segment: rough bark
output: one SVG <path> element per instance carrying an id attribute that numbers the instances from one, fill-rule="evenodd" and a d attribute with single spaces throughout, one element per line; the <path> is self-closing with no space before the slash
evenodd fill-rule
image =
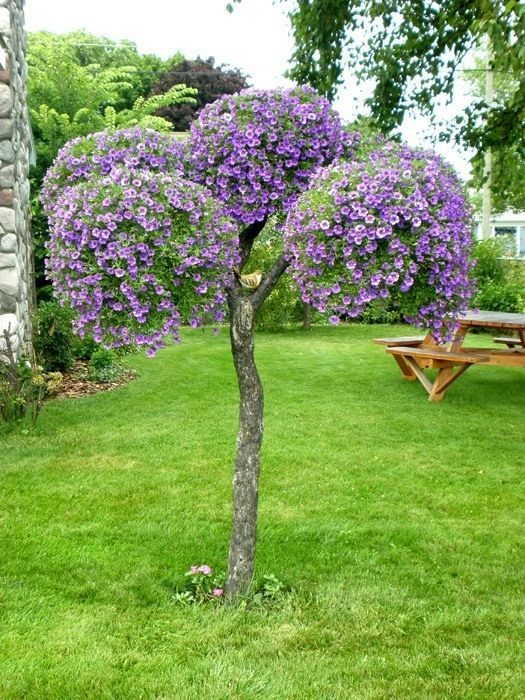
<path id="1" fill-rule="evenodd" d="M 274 288 L 279 278 L 289 265 L 284 256 L 280 256 L 262 280 L 260 285 L 253 293 L 245 294 L 239 286 L 230 290 L 229 297 L 231 349 L 239 387 L 239 426 L 233 482 L 233 522 L 228 564 L 228 576 L 226 586 L 226 600 L 234 603 L 247 594 L 254 574 L 257 530 L 258 489 L 260 466 L 260 457 L 263 434 L 263 413 L 264 409 L 263 392 L 254 357 L 254 326 L 255 314 Z M 243 265 L 250 251 L 256 229 L 251 229 L 244 240 L 246 247 L 243 252 Z"/>
<path id="2" fill-rule="evenodd" d="M 304 330 L 310 330 L 311 328 L 311 308 L 309 304 L 305 303 L 304 302 L 303 309 L 303 319 L 302 326 Z"/>
<path id="3" fill-rule="evenodd" d="M 256 545 L 257 525 L 258 487 L 260 465 L 260 455 L 263 433 L 263 390 L 255 363 L 253 333 L 255 310 L 251 298 L 238 291 L 234 291 L 230 296 L 230 333 L 232 354 L 238 382 L 240 402 L 238 439 L 233 481 L 233 523 L 228 564 L 228 577 L 226 585 L 226 600 L 234 602 L 247 593 L 253 577 Z"/>

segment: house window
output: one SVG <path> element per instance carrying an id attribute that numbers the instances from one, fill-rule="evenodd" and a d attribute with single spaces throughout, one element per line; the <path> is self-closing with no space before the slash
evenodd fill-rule
<path id="1" fill-rule="evenodd" d="M 521 257 L 525 257 L 525 226 L 520 226 L 519 229 L 519 256 Z"/>
<path id="2" fill-rule="evenodd" d="M 504 250 L 506 255 L 510 257 L 514 257 L 518 254 L 518 250 L 521 250 L 521 241 L 518 247 L 518 226 L 494 226 L 494 233 L 495 237 L 502 238 L 504 241 Z"/>

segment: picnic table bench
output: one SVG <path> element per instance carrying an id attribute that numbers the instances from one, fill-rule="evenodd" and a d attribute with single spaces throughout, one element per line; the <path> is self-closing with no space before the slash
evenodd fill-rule
<path id="1" fill-rule="evenodd" d="M 431 401 L 439 401 L 443 399 L 447 389 L 472 365 L 501 365 L 525 367 L 525 314 L 515 314 L 481 311 L 468 313 L 458 320 L 458 328 L 450 343 L 441 345 L 437 343 L 430 333 L 425 336 L 407 336 L 380 338 L 373 340 L 377 344 L 386 346 L 386 350 L 396 361 L 405 379 L 411 381 L 419 381 L 427 392 Z M 506 345 L 506 349 L 480 348 L 464 348 L 463 343 L 467 332 L 473 327 L 484 328 L 504 328 L 518 331 L 520 337 L 502 337 L 494 338 L 494 342 Z M 424 372 L 429 369 L 438 371 L 433 379 Z"/>
<path id="2" fill-rule="evenodd" d="M 494 337 L 492 342 L 503 344 L 510 348 L 522 347 L 522 342 L 520 338 L 514 337 Z"/>

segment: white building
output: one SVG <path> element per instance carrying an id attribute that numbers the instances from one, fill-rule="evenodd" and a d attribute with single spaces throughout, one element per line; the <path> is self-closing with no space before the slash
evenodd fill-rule
<path id="1" fill-rule="evenodd" d="M 506 212 L 492 216 L 490 222 L 490 231 L 492 237 L 505 237 L 505 249 L 509 257 L 514 257 L 525 258 L 525 212 Z M 481 239 L 481 222 L 478 220 L 476 224 L 475 234 L 477 239 Z"/>

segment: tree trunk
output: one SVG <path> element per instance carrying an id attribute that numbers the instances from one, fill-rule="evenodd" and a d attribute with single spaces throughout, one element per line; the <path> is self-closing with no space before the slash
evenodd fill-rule
<path id="1" fill-rule="evenodd" d="M 305 303 L 303 305 L 303 321 L 302 326 L 304 330 L 310 330 L 311 328 L 311 307 L 309 304 Z"/>
<path id="2" fill-rule="evenodd" d="M 226 599 L 230 602 L 234 602 L 247 593 L 253 576 L 256 544 L 258 488 L 260 465 L 260 455 L 263 433 L 263 390 L 254 360 L 254 342 L 253 335 L 255 311 L 252 299 L 239 292 L 230 296 L 230 331 L 232 354 L 238 382 L 240 402 L 238 439 L 233 481 L 233 524 L 228 563 L 228 577 L 226 585 Z"/>

